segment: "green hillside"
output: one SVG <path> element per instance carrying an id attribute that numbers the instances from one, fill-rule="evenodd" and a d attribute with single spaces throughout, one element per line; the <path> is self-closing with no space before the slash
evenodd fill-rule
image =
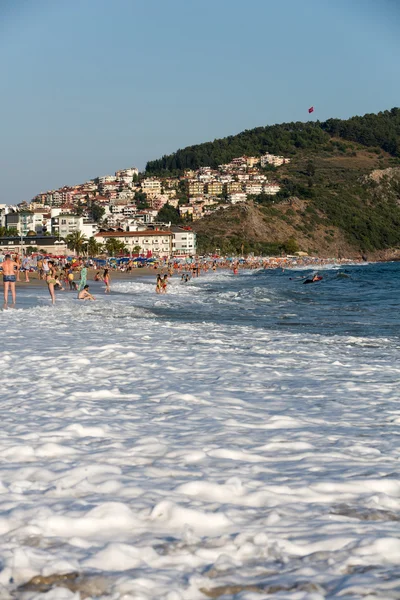
<path id="1" fill-rule="evenodd" d="M 187 147 L 157 160 L 149 161 L 146 166 L 146 174 L 163 174 L 185 169 L 195 169 L 201 166 L 215 166 L 225 163 L 240 155 L 259 155 L 268 151 L 274 154 L 282 154 L 289 157 L 295 156 L 299 150 L 329 151 L 331 138 L 336 137 L 389 153 L 392 157 L 400 157 L 400 108 L 393 109 L 375 114 L 367 114 L 361 117 L 354 117 L 348 120 L 330 119 L 324 122 L 290 123 L 256 128 L 210 142 Z"/>
<path id="2" fill-rule="evenodd" d="M 274 197 L 259 196 L 252 199 L 251 225 L 247 221 L 249 212 L 228 208 L 194 223 L 200 244 L 200 251 L 211 251 L 214 246 L 238 252 L 244 247 L 250 252 L 269 248 L 284 249 L 288 239 L 293 247 L 293 241 L 303 250 L 330 255 L 334 254 L 375 253 L 400 246 L 400 109 L 394 108 L 389 111 L 344 120 L 332 119 L 322 123 L 292 123 L 258 128 L 212 142 L 189 147 L 147 164 L 147 174 L 165 175 L 185 169 L 208 165 L 214 167 L 240 155 L 256 156 L 268 152 L 291 157 L 291 162 L 271 171 L 270 176 L 281 184 L 281 191 Z"/>

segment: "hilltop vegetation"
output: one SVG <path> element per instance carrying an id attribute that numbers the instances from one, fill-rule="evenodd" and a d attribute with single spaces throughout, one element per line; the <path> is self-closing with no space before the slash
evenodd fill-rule
<path id="1" fill-rule="evenodd" d="M 299 150 L 330 151 L 331 145 L 331 138 L 336 137 L 372 148 L 385 151 L 395 157 L 400 157 L 400 108 L 394 108 L 388 111 L 356 117 L 347 120 L 331 119 L 324 122 L 291 123 L 262 127 L 244 131 L 235 135 L 205 143 L 187 147 L 157 160 L 149 161 L 146 166 L 146 174 L 164 174 L 186 169 L 196 169 L 202 166 L 216 167 L 242 155 L 258 155 L 268 152 L 275 154 L 282 154 L 289 157 L 295 156 Z"/>
<path id="2" fill-rule="evenodd" d="M 292 162 L 274 170 L 273 177 L 279 181 L 282 190 L 274 197 L 261 196 L 253 198 L 252 227 L 248 222 L 248 213 L 234 207 L 218 211 L 213 215 L 194 223 L 194 228 L 198 233 L 200 252 L 211 251 L 216 247 L 238 252 L 249 251 L 279 252 L 287 250 L 288 246 L 327 255 L 344 255 L 375 252 L 400 246 L 400 140 L 400 109 L 394 108 L 389 111 L 352 118 L 348 120 L 330 119 L 323 123 L 292 123 L 258 128 L 219 140 L 186 148 L 156 161 L 148 162 L 146 173 L 164 175 L 174 171 L 202 166 L 217 166 L 241 155 L 258 156 L 268 151 L 290 157 Z M 257 220 L 261 227 L 253 226 Z"/>

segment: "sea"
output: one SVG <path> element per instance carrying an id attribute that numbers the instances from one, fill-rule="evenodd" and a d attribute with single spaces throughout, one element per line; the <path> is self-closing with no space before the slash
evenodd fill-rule
<path id="1" fill-rule="evenodd" d="M 1 342 L 0 349 L 0 598 L 29 600 L 202 600 L 212 598 L 249 600 L 400 599 L 400 263 L 331 265 L 317 268 L 323 280 L 305 286 L 304 281 L 316 272 L 299 268 L 207 272 L 185 284 L 173 276 L 166 295 L 155 294 L 155 276 L 112 281 L 109 296 L 101 283 L 90 283 L 96 302 L 80 302 L 72 292 L 58 292 L 54 308 L 44 286 L 19 287 L 16 308 L 0 311 Z"/>

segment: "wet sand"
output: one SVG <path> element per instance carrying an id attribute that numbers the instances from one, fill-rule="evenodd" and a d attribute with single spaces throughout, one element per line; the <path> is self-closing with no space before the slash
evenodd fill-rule
<path id="1" fill-rule="evenodd" d="M 115 270 L 109 270 L 111 282 L 119 280 L 132 280 L 138 277 L 149 276 L 154 276 L 155 279 L 159 272 L 166 272 L 166 269 L 156 269 L 149 267 L 145 267 L 141 268 L 136 268 L 131 271 L 133 272 L 126 272 Z M 29 275 L 30 282 L 26 282 L 24 272 L 20 276 L 21 280 L 16 282 L 17 287 L 24 286 L 29 286 L 46 285 L 45 280 L 40 280 L 38 272 L 31 272 Z M 95 269 L 88 269 L 88 273 L 87 280 L 89 284 L 93 281 L 97 270 Z M 79 272 L 75 272 L 75 276 L 74 280 L 76 284 L 79 282 Z M 100 270 L 101 275 L 104 270 Z"/>

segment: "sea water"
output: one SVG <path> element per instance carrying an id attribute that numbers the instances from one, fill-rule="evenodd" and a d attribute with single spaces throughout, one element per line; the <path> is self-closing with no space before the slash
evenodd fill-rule
<path id="1" fill-rule="evenodd" d="M 221 598 L 315 600 L 326 598 L 400 598 L 400 394 L 399 390 L 400 362 L 400 264 L 325 267 L 322 282 L 304 286 L 304 277 L 312 272 L 297 270 L 210 272 L 183 284 L 173 277 L 166 295 L 155 295 L 155 277 L 113 282 L 110 296 L 99 283 L 90 285 L 97 302 L 79 302 L 73 293 L 59 292 L 52 308 L 46 288 L 18 288 L 17 309 L 1 312 L 0 547 L 0 598 L 70 600 L 82 597 L 122 600 Z"/>

